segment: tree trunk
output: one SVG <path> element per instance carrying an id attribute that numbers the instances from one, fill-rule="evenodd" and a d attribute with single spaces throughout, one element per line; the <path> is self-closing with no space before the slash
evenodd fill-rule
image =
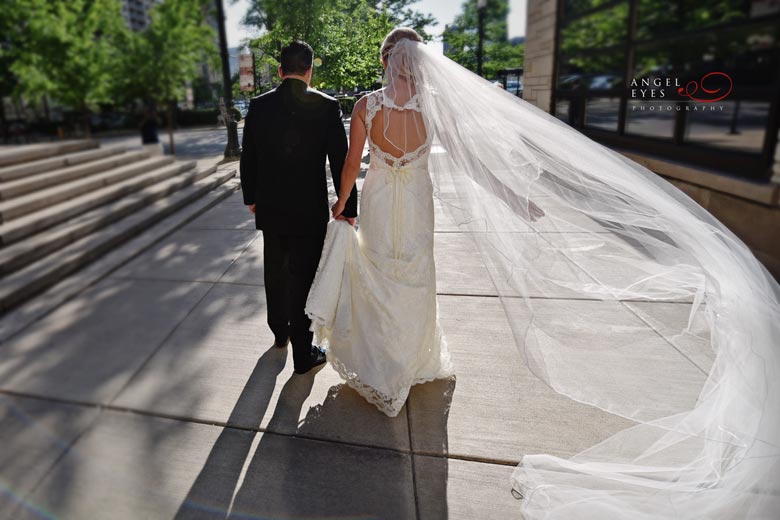
<path id="1" fill-rule="evenodd" d="M 173 103 L 169 103 L 167 113 L 167 122 L 169 138 L 169 142 L 170 154 L 173 155 L 175 154 L 174 146 L 173 125 Z"/>

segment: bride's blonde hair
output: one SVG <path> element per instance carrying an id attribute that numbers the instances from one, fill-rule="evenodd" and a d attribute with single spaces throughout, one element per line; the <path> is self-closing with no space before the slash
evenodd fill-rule
<path id="1" fill-rule="evenodd" d="M 385 38 L 381 47 L 381 57 L 386 63 L 392 50 L 397 43 L 403 39 L 407 39 L 419 42 L 423 42 L 423 39 L 414 29 L 405 27 L 400 27 L 392 30 Z"/>

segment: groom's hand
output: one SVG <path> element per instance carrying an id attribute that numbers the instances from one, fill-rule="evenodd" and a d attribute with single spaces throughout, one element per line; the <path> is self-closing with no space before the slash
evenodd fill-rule
<path id="1" fill-rule="evenodd" d="M 255 208 L 256 208 L 255 204 L 252 204 L 247 206 L 252 214 L 255 214 Z"/>

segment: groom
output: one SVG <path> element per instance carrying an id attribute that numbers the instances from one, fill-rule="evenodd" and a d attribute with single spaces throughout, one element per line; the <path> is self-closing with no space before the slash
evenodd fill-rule
<path id="1" fill-rule="evenodd" d="M 255 216 L 256 228 L 263 231 L 264 249 L 264 278 L 267 306 L 268 323 L 275 337 L 275 346 L 283 347 L 292 342 L 295 373 L 305 373 L 325 362 L 325 352 L 312 344 L 313 333 L 309 331 L 310 321 L 304 311 L 307 296 L 318 266 L 329 217 L 329 205 L 325 161 L 327 155 L 336 194 L 340 187 L 340 177 L 348 147 L 339 101 L 308 87 L 312 75 L 313 49 L 305 42 L 295 41 L 281 50 L 279 74 L 283 81 L 276 89 L 251 100 L 244 127 L 240 165 L 241 184 L 244 202 Z M 353 225 L 357 212 L 357 192 L 354 188 L 342 216 Z"/>

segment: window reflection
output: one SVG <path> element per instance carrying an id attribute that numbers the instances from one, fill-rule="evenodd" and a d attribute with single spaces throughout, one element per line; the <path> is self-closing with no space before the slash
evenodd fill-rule
<path id="1" fill-rule="evenodd" d="M 565 16 L 569 17 L 594 9 L 610 2 L 612 0 L 564 0 L 563 8 L 564 7 Z"/>
<path id="2" fill-rule="evenodd" d="M 646 103 L 634 100 L 630 100 L 627 105 L 626 124 L 626 132 L 631 134 L 645 136 L 672 139 L 674 131 L 674 121 L 676 116 L 675 105 L 662 103 L 657 104 L 651 103 Z"/>
<path id="3" fill-rule="evenodd" d="M 624 58 L 622 53 L 611 52 L 613 53 L 591 54 L 569 56 L 562 59 L 559 65 L 558 84 L 559 90 L 571 91 L 576 89 L 578 85 L 586 90 L 604 90 L 621 88 L 624 82 L 622 70 L 624 66 Z"/>
<path id="4" fill-rule="evenodd" d="M 637 38 L 646 39 L 668 33 L 677 33 L 720 25 L 746 19 L 751 15 L 751 3 L 743 0 L 721 0 L 710 2 L 703 2 L 699 0 L 639 0 L 638 11 Z"/>
<path id="5" fill-rule="evenodd" d="M 717 106 L 711 107 L 715 110 L 707 110 L 688 113 L 688 119 L 686 127 L 686 138 L 688 142 L 704 144 L 710 146 L 754 152 L 760 152 L 762 148 L 765 134 L 765 129 L 768 121 L 769 107 L 769 102 L 737 101 L 730 101 L 717 104 L 723 106 L 723 111 Z"/>
<path id="6" fill-rule="evenodd" d="M 767 132 L 776 132 L 776 121 L 768 116 L 778 112 L 780 72 L 780 0 L 561 0 L 556 53 L 555 116 L 575 127 L 624 134 L 618 141 L 630 148 L 647 149 L 645 138 L 663 139 L 674 145 L 662 147 L 670 157 L 709 166 L 713 165 L 712 152 L 725 159 L 724 170 L 757 177 L 757 166 L 741 173 L 743 156 L 728 152 L 749 152 L 754 166 L 773 154 L 764 148 Z M 715 99 L 704 88 L 729 94 L 716 102 L 717 110 L 690 110 L 695 105 L 709 105 L 695 100 Z M 678 93 L 687 86 L 699 89 L 691 97 Z M 626 103 L 624 112 L 620 111 L 621 103 Z M 636 15 L 635 26 L 629 17 Z M 704 154 L 699 146 L 709 148 Z"/>
<path id="7" fill-rule="evenodd" d="M 628 12 L 628 3 L 623 3 L 610 8 L 598 11 L 572 21 L 562 28 L 561 35 L 561 51 L 568 54 L 579 51 L 613 46 L 624 43 L 627 36 L 628 26 L 627 22 Z"/>
<path id="8" fill-rule="evenodd" d="M 763 24 L 752 27 L 743 27 L 699 35 L 695 38 L 686 38 L 682 40 L 669 39 L 657 44 L 637 45 L 634 77 L 645 77 L 655 75 L 676 75 L 685 80 L 697 80 L 703 75 L 712 71 L 719 71 L 727 73 L 734 79 L 735 88 L 750 86 L 771 86 L 774 82 L 778 67 L 778 43 L 780 39 L 780 27 L 773 24 Z"/>
<path id="9" fill-rule="evenodd" d="M 567 99 L 556 100 L 555 107 L 555 116 L 559 119 L 569 124 L 569 117 L 570 101 Z"/>
<path id="10" fill-rule="evenodd" d="M 619 114 L 620 97 L 610 97 L 608 98 L 592 98 L 587 100 L 585 112 L 585 126 L 607 130 L 617 131 Z"/>

